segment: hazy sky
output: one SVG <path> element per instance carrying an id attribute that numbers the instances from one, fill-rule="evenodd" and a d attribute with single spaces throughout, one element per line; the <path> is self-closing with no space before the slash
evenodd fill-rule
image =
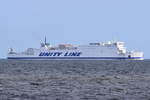
<path id="1" fill-rule="evenodd" d="M 7 49 L 11 47 L 19 51 L 23 50 L 29 47 L 34 47 L 39 48 L 41 42 L 45 35 L 47 36 L 48 40 L 51 44 L 67 43 L 80 44 L 86 44 L 90 42 L 96 42 L 112 40 L 114 38 L 118 40 L 124 41 L 126 44 L 128 50 L 134 50 L 143 51 L 145 55 L 145 58 L 150 58 L 150 48 L 149 44 L 150 40 L 150 0 L 0 0 L 0 57 L 6 57 Z"/>

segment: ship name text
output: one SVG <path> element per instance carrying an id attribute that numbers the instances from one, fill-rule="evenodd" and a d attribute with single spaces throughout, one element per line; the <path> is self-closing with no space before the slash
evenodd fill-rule
<path id="1" fill-rule="evenodd" d="M 60 52 L 42 52 L 38 55 L 41 56 L 80 56 L 81 54 L 81 52 L 64 52 L 66 53 Z"/>

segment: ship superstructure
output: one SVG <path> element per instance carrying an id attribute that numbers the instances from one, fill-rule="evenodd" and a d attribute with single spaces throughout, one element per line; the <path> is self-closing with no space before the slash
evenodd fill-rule
<path id="1" fill-rule="evenodd" d="M 48 43 L 46 41 L 46 37 L 44 43 L 41 43 L 41 47 L 38 49 L 33 48 L 29 48 L 23 52 L 17 53 L 19 52 L 14 52 L 14 50 L 13 49 L 9 49 L 8 56 L 7 58 L 10 59 L 52 59 L 50 60 L 56 59 L 60 60 L 58 59 L 64 60 L 62 59 L 70 60 L 74 60 L 74 59 L 78 60 L 82 59 L 83 60 L 91 60 L 95 59 L 99 60 L 112 59 L 128 59 L 141 60 L 145 59 L 143 57 L 143 52 L 133 52 L 127 51 L 125 45 L 124 47 L 124 42 L 118 42 L 120 41 L 112 42 L 106 42 L 90 43 L 87 45 L 80 45 L 76 46 L 69 44 L 60 44 L 57 46 L 52 46 Z"/>

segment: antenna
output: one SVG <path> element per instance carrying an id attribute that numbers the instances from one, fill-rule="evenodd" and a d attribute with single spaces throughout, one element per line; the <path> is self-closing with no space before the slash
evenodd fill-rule
<path id="1" fill-rule="evenodd" d="M 45 46 L 47 44 L 46 35 L 45 37 Z"/>
<path id="2" fill-rule="evenodd" d="M 117 31 L 114 35 L 113 33 L 113 42 L 117 42 L 117 36 L 118 32 Z"/>

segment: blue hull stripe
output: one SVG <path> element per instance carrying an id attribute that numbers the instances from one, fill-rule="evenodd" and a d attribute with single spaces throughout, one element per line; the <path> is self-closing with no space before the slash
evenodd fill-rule
<path id="1" fill-rule="evenodd" d="M 57 59 L 69 59 L 67 60 L 71 59 L 69 60 L 74 59 L 78 59 L 76 60 L 81 59 L 86 59 L 84 60 L 89 59 L 142 59 L 142 57 L 130 57 L 132 58 L 124 57 L 9 57 L 6 59 L 52 59 L 50 60 Z"/>

